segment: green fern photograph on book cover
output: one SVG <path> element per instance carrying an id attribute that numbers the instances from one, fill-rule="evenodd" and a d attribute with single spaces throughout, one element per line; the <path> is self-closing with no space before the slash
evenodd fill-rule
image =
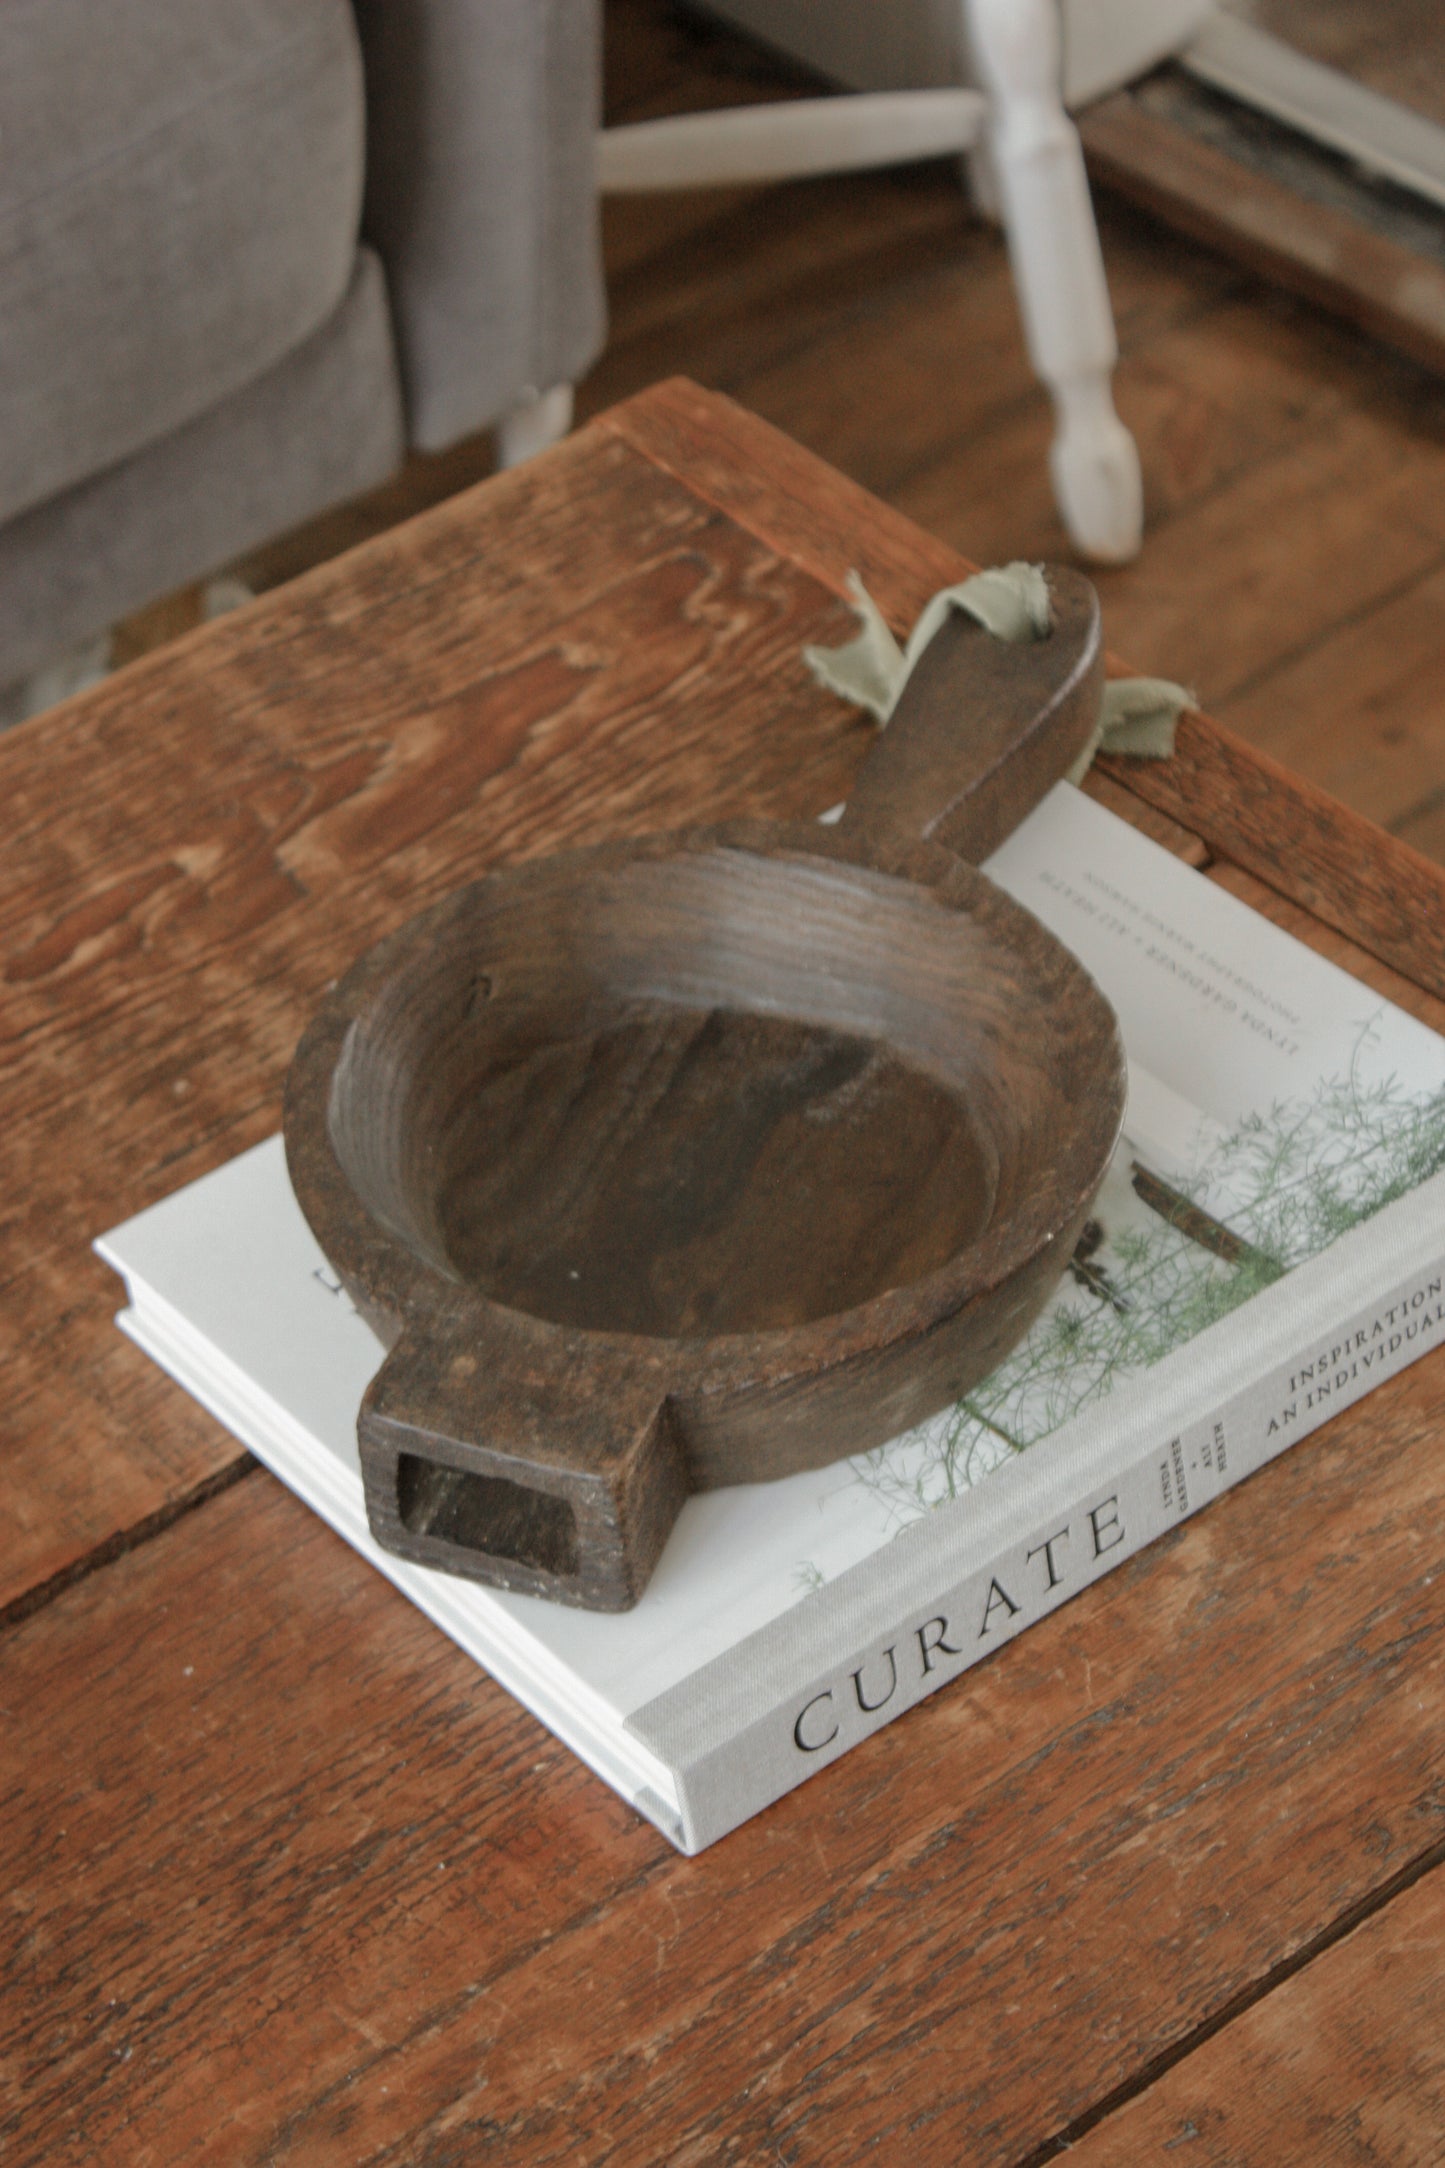
<path id="1" fill-rule="evenodd" d="M 1126 1134 L 1070 1266 L 1068 1279 L 1024 1341 L 997 1371 L 950 1410 L 913 1433 L 849 1464 L 859 1484 L 883 1505 L 898 1527 L 969 1489 L 1009 1457 L 1022 1453 L 1111 1392 L 1119 1382 L 1150 1367 L 1387 1205 L 1445 1169 L 1445 1087 L 1410 1091 L 1395 1072 L 1378 1073 L 1379 1017 L 1362 1029 L 1348 1071 L 1321 1078 L 1308 1097 L 1275 1101 L 1224 1130 L 1200 1116 L 1192 1159 L 1167 1178 Z M 799 1578 L 812 1586 L 822 1577 L 805 1563 Z"/>

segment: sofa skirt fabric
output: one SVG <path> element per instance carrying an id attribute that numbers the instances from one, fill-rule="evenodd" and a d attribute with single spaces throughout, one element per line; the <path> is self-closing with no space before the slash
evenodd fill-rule
<path id="1" fill-rule="evenodd" d="M 368 156 L 364 225 L 387 265 L 412 443 L 435 450 L 496 421 L 521 395 L 578 379 L 597 355 L 606 332 L 595 174 L 595 135 L 600 119 L 600 8 L 595 0 L 356 0 L 367 84 Z"/>
<path id="2" fill-rule="evenodd" d="M 237 555 L 387 477 L 403 456 L 405 438 L 391 323 L 381 266 L 365 248 L 354 256 L 350 284 L 329 319 L 294 351 L 241 390 L 157 443 L 0 527 L 0 686 L 12 683 L 151 598 L 215 569 Z"/>
<path id="3" fill-rule="evenodd" d="M 0 28 L 0 519 L 9 519 L 161 439 L 255 381 L 334 315 L 353 272 L 363 184 L 365 117 L 359 45 L 350 0 L 49 0 L 3 0 Z"/>

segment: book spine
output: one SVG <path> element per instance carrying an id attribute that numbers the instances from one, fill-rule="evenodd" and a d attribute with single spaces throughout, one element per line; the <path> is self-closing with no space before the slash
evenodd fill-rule
<path id="1" fill-rule="evenodd" d="M 1153 1442 L 1102 1479 L 1066 1497 L 1022 1536 L 1012 1536 L 992 1558 L 903 1613 L 889 1631 L 848 1649 L 804 1687 L 775 1702 L 739 1735 L 678 1770 L 686 1849 L 698 1851 L 824 1767 L 870 1734 L 1043 1618 L 1445 1340 L 1445 1257 L 1444 1253 L 1216 1406 Z"/>

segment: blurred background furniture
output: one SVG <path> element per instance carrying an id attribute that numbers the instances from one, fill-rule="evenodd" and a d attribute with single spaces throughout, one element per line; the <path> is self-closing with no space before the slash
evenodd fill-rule
<path id="1" fill-rule="evenodd" d="M 117 15 L 76 0 L 15 0 L 0 13 L 0 321 L 0 720 L 48 703 L 104 668 L 109 624 L 388 477 L 409 450 L 435 451 L 491 426 L 503 465 L 539 449 L 569 426 L 572 384 L 598 353 L 605 325 L 594 162 L 601 8 L 593 0 L 134 0 Z M 1054 484 L 1074 540 L 1093 557 L 1124 559 L 1137 548 L 1141 518 L 1138 454 L 1112 409 L 1113 328 L 1077 141 L 1059 103 L 1054 0 L 968 0 L 988 93 L 926 90 L 921 99 L 804 101 L 788 122 L 807 171 L 821 163 L 806 123 L 847 127 L 842 166 L 965 146 L 988 122 L 1031 352 L 1057 403 Z M 604 183 L 639 149 L 626 131 L 601 139 Z M 688 154 L 710 178 L 707 117 Z M 945 0 L 962 36 L 963 0 Z"/>
<path id="2" fill-rule="evenodd" d="M 1056 0 L 1061 34 L 1063 103 L 1079 120 L 1090 172 L 1173 224 L 1349 318 L 1436 370 L 1445 366 L 1445 29 L 1429 0 L 1187 0 Z M 848 90 L 870 93 L 971 84 L 978 73 L 956 0 L 690 0 L 700 13 L 727 21 Z"/>
<path id="3" fill-rule="evenodd" d="M 203 575 L 234 564 L 250 587 L 267 587 L 485 474 L 559 434 L 602 331 L 593 150 L 598 0 L 262 0 L 128 0 L 123 23 L 73 0 L 12 0 L 0 13 L 0 321 L 0 724 L 21 711 L 5 687 L 23 673 L 31 708 L 74 689 L 76 671 L 37 668 L 67 649 L 121 661 L 196 623 Z M 1123 409 L 1146 447 L 1155 563 L 1160 533 L 1206 472 L 1244 473 L 1276 445 L 1283 417 L 1314 414 L 1340 350 L 1279 358 L 1280 286 L 1295 287 L 1439 370 L 1445 363 L 1445 245 L 1439 205 L 1417 193 L 1433 139 L 1373 191 L 1355 157 L 1313 145 L 1319 171 L 1300 180 L 1301 138 L 1197 77 L 1264 46 L 1292 107 L 1321 100 L 1378 165 L 1383 121 L 1398 151 L 1398 99 L 1445 125 L 1440 39 L 1410 0 L 1359 16 L 1340 0 L 1233 0 L 1188 37 L 1201 0 L 1059 0 L 1066 105 L 1132 78 L 1079 116 L 1092 177 L 1265 276 L 1237 324 L 1205 258 L 1107 206 L 1109 258 L 1126 357 Z M 1049 414 L 1025 389 L 1005 260 L 989 230 L 955 215 L 951 162 L 829 181 L 612 202 L 605 210 L 613 331 L 584 388 L 585 412 L 678 367 L 750 396 L 860 479 L 1004 554 L 1055 554 L 1064 543 L 1044 485 Z M 962 75 L 962 0 L 606 0 L 611 122 L 785 98 L 792 171 L 818 171 L 819 120 L 847 134 L 849 163 L 899 82 L 925 86 L 892 101 L 873 155 L 971 140 L 984 104 Z M 718 24 L 721 15 L 834 39 L 808 66 Z M 1433 488 L 1427 399 L 1392 406 L 1424 505 Z M 1303 566 L 1331 529 L 1302 519 L 1280 562 Z M 1197 333 L 1168 327 L 1181 277 L 1208 321 Z M 1361 355 L 1347 396 L 1380 405 L 1380 368 Z M 1386 483 L 1380 462 L 1339 488 L 1363 509 Z M 876 98 L 813 98 L 821 65 Z M 1171 638 L 1197 643 L 1195 604 L 1179 600 Z M 1180 58 L 1132 81 L 1162 43 L 1183 36 Z M 1278 72 L 1286 32 L 1315 65 Z M 1218 700 L 1218 622 L 1200 670 Z M 705 147 L 703 123 L 685 120 L 690 161 Z M 616 126 L 603 138 L 603 170 L 626 145 Z M 1171 589 L 1129 583 L 1130 608 Z M 1375 96 L 1341 101 L 1345 70 Z"/>
<path id="4" fill-rule="evenodd" d="M 956 85 L 974 80 L 974 63 L 959 0 L 792 0 L 692 0 L 695 5 L 763 39 L 849 89 L 864 92 Z M 1186 42 L 1210 12 L 1212 0 L 1056 0 L 1062 58 L 1061 87 L 1065 104 L 1073 109 L 1138 76 Z"/>
<path id="5" fill-rule="evenodd" d="M 1169 0 L 1163 6 L 1120 0 L 1058 0 L 845 0 L 825 8 L 799 0 L 728 0 L 710 9 L 861 94 L 653 120 L 606 132 L 601 140 L 599 174 L 604 191 L 707 185 L 863 168 L 953 152 L 971 153 L 975 188 L 1005 225 L 1031 362 L 1055 401 L 1056 429 L 1049 459 L 1056 500 L 1074 545 L 1095 561 L 1124 562 L 1137 553 L 1143 532 L 1142 484 L 1137 449 L 1114 411 L 1110 376 L 1119 355 L 1080 145 L 1063 101 L 1114 86 L 1184 40 L 1207 10 L 1208 0 Z"/>
<path id="6" fill-rule="evenodd" d="M 596 0 L 271 0 L 133 0 L 113 11 L 84 0 L 12 0 L 0 12 L 0 561 L 0 688 L 11 684 L 143 603 L 388 475 L 409 447 L 436 448 L 495 424 L 504 463 L 566 428 L 570 384 L 601 346 L 604 318 L 593 161 L 599 41 Z"/>
<path id="7" fill-rule="evenodd" d="M 1188 235 L 1206 242 L 1279 287 L 1303 295 L 1438 374 L 1445 373 L 1445 17 L 1435 0 L 1266 0 L 1220 0 L 1173 62 L 1094 106 L 1080 121 L 1091 174 Z"/>

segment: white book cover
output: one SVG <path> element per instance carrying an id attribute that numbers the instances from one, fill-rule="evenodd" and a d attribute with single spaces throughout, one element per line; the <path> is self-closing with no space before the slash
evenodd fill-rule
<path id="1" fill-rule="evenodd" d="M 96 1247 L 128 1283 L 124 1329 L 497 1679 L 687 1852 L 702 1848 L 1445 1337 L 1445 1041 L 1067 785 L 1058 786 L 985 869 L 1077 952 L 1115 1006 L 1129 1057 L 1126 1133 L 1073 1266 L 1024 1343 L 966 1400 L 876 1452 L 773 1483 L 728 1488 L 688 1500 L 644 1596 L 630 1613 L 594 1614 L 490 1589 L 387 1556 L 369 1537 L 355 1437 L 356 1408 L 383 1351 L 343 1294 L 291 1195 L 280 1138 L 271 1139 L 102 1237 Z"/>

